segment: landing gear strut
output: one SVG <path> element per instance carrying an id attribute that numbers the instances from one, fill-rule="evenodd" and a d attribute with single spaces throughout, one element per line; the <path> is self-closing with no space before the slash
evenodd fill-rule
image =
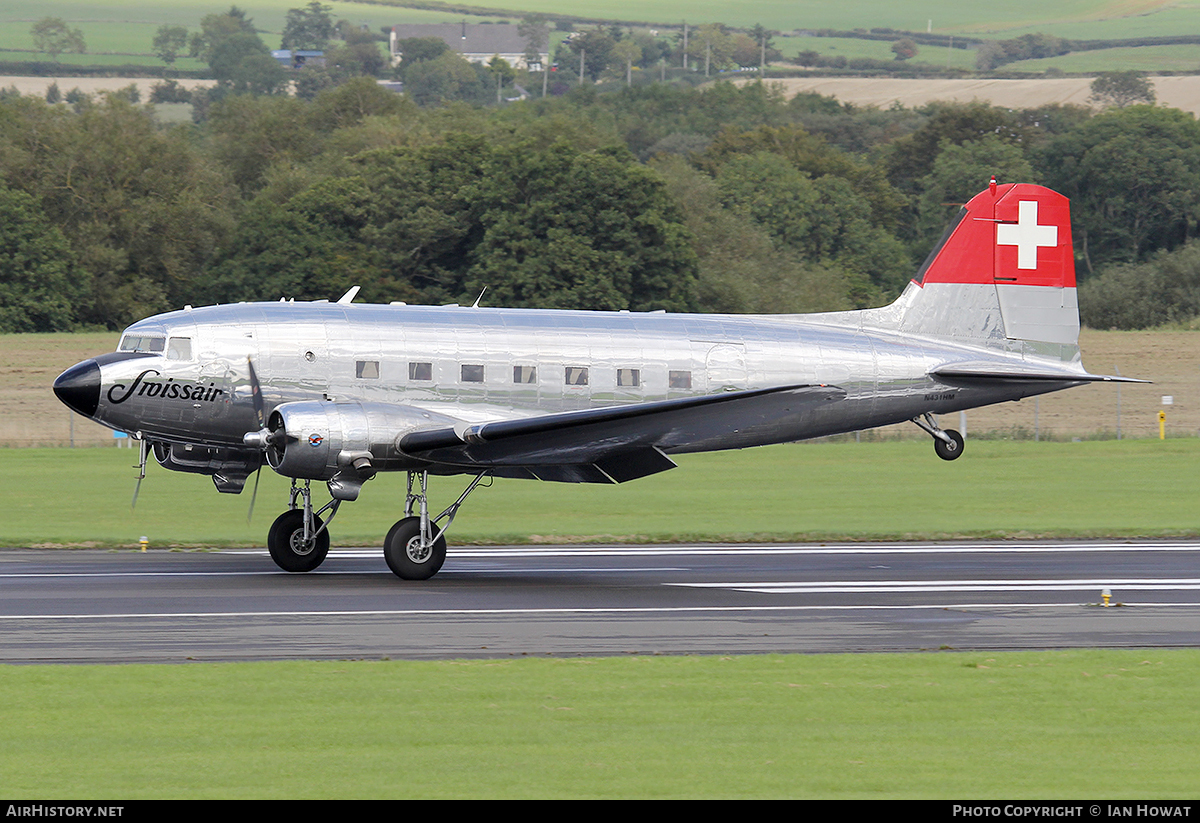
<path id="1" fill-rule="evenodd" d="M 329 523 L 333 520 L 341 501 L 334 499 L 316 512 L 312 508 L 309 481 L 305 481 L 303 486 L 297 486 L 293 479 L 289 508 L 275 520 L 269 531 L 267 540 L 269 553 L 274 561 L 281 569 L 291 572 L 307 572 L 316 569 L 324 560 L 329 550 L 330 540 L 326 522 L 320 516 L 328 511 Z M 302 498 L 302 505 L 297 508 L 297 498 Z"/>
<path id="2" fill-rule="evenodd" d="M 454 503 L 435 517 L 430 517 L 427 502 L 428 472 L 408 472 L 404 518 L 393 525 L 384 542 L 384 553 L 387 564 L 394 574 L 405 580 L 422 580 L 430 578 L 440 570 L 446 558 L 446 544 L 444 533 L 449 527 L 467 496 L 479 486 L 487 474 L 478 474 Z M 419 477 L 419 490 L 414 493 L 414 480 Z M 444 524 L 437 525 L 445 518 Z"/>
<path id="3" fill-rule="evenodd" d="M 940 429 L 930 413 L 925 413 L 921 417 L 913 418 L 912 422 L 932 436 L 934 440 L 935 453 L 942 459 L 948 461 L 957 459 L 963 452 L 965 441 L 962 435 L 958 431 Z"/>

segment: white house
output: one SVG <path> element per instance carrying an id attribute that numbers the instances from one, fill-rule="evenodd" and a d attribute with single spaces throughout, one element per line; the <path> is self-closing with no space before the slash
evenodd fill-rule
<path id="1" fill-rule="evenodd" d="M 417 24 L 393 26 L 389 40 L 392 65 L 398 64 L 402 57 L 398 42 L 411 38 L 439 38 L 470 62 L 485 64 L 498 55 L 514 67 L 539 72 L 549 61 L 549 51 L 539 53 L 540 62 L 532 65 L 526 65 L 527 39 L 518 32 L 518 26 L 513 24 L 473 24 L 464 22 L 460 23 L 438 24 Z"/>

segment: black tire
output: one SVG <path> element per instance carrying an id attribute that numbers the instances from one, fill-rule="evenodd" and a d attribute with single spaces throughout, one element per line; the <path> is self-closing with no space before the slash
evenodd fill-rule
<path id="1" fill-rule="evenodd" d="M 440 530 L 436 524 L 431 523 L 430 528 L 434 538 L 432 545 L 423 549 L 420 545 L 420 518 L 415 516 L 402 519 L 393 526 L 385 539 L 384 550 L 385 559 L 391 571 L 399 577 L 406 580 L 424 580 L 433 577 L 440 569 L 445 561 L 447 548 L 445 538 L 440 535 Z"/>
<path id="2" fill-rule="evenodd" d="M 322 531 L 305 546 L 303 538 L 304 526 L 304 512 L 298 508 L 285 512 L 276 519 L 269 530 L 267 541 L 270 555 L 276 564 L 282 569 L 289 572 L 310 572 L 322 564 L 329 550 L 330 538 L 327 530 Z M 314 528 L 320 528 L 322 524 L 320 518 L 314 516 Z"/>
<path id="3" fill-rule="evenodd" d="M 934 446 L 936 454 L 942 459 L 949 461 L 954 460 L 961 456 L 965 445 L 965 441 L 961 434 L 954 430 L 943 430 L 946 435 L 950 437 L 952 443 L 948 443 L 936 437 L 934 439 Z"/>

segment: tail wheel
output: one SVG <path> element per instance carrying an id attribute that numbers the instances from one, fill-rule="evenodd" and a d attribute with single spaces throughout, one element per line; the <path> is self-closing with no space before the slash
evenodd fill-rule
<path id="1" fill-rule="evenodd" d="M 431 540 L 427 542 L 421 540 L 420 518 L 413 516 L 398 521 L 389 532 L 384 543 L 385 559 L 392 572 L 402 579 L 411 580 L 429 579 L 437 573 L 445 562 L 447 548 L 445 538 L 440 535 L 440 530 L 436 524 L 430 523 Z"/>
<path id="2" fill-rule="evenodd" d="M 961 434 L 955 430 L 946 429 L 942 431 L 949 437 L 951 442 L 947 442 L 938 437 L 934 437 L 934 446 L 936 454 L 942 459 L 949 461 L 957 459 L 963 452 L 965 441 Z"/>

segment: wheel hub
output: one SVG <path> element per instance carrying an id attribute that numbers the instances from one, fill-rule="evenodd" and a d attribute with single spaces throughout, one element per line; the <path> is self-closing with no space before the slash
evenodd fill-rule
<path id="1" fill-rule="evenodd" d="M 432 551 L 432 544 L 424 542 L 419 534 L 411 538 L 406 545 L 406 554 L 411 561 L 418 564 L 426 562 L 430 558 Z"/>
<path id="2" fill-rule="evenodd" d="M 304 540 L 303 528 L 292 533 L 289 543 L 293 553 L 300 556 L 305 556 L 311 553 L 317 544 L 315 539 Z"/>

